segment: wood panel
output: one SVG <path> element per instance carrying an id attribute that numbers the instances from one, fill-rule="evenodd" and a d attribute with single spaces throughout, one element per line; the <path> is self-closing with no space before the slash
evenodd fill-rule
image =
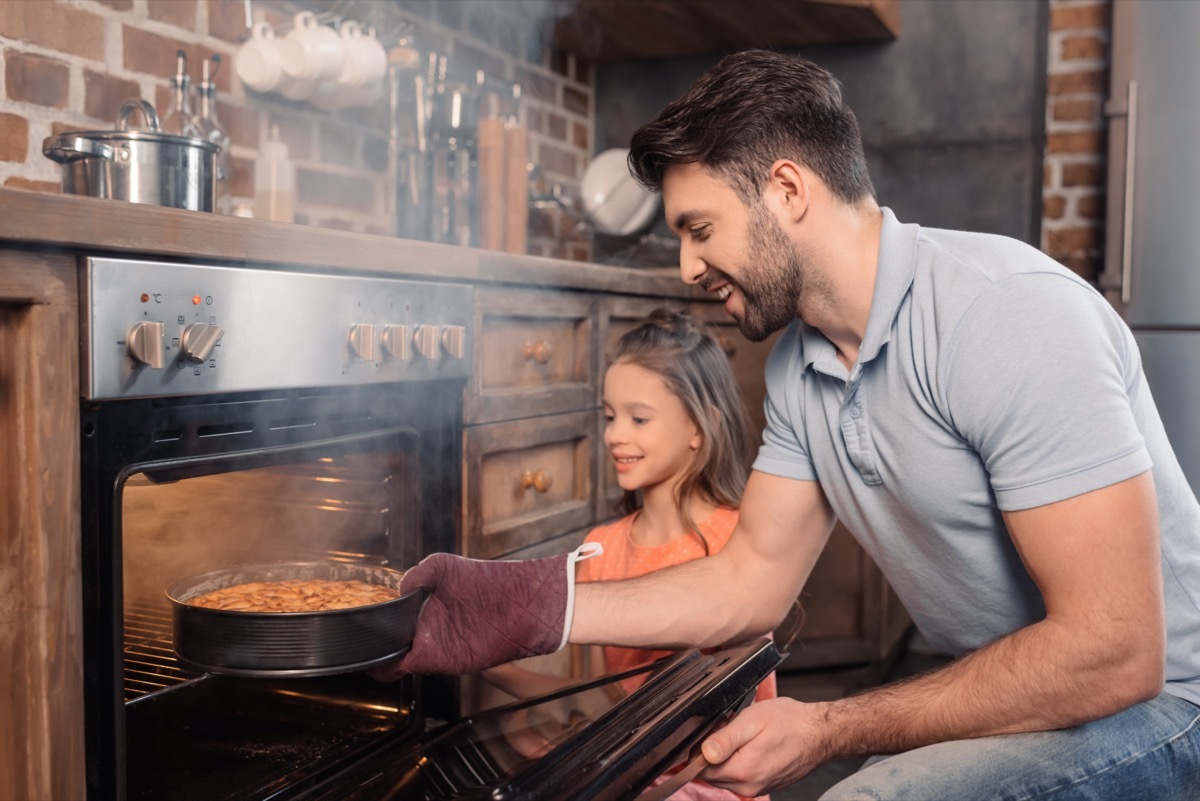
<path id="1" fill-rule="evenodd" d="M 82 799 L 85 779 L 83 744 L 79 489 L 78 340 L 75 261 L 68 254 L 32 254 L 0 250 L 0 436 L 0 598 L 0 676 L 4 677 L 0 694 L 0 799 Z"/>
<path id="2" fill-rule="evenodd" d="M 590 410 L 529 420 L 503 422 L 469 427 L 464 434 L 464 554 L 474 558 L 493 558 L 554 538 L 566 531 L 589 525 L 594 519 L 594 480 L 591 472 L 595 457 L 594 412 Z"/>
<path id="3" fill-rule="evenodd" d="M 534 417 L 593 407 L 596 401 L 597 361 L 593 339 L 596 313 L 596 297 L 582 293 L 493 289 L 476 292 L 474 370 L 465 399 L 465 414 L 468 424 Z"/>
<path id="4" fill-rule="evenodd" d="M 554 41 L 561 48 L 596 61 L 642 59 L 725 53 L 752 47 L 772 49 L 805 46 L 894 40 L 900 33 L 899 0 L 739 0 L 735 3 L 727 0 L 578 0 L 570 14 L 555 22 Z"/>

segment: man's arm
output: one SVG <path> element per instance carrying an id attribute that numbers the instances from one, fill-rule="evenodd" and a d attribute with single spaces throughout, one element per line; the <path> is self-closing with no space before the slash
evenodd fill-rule
<path id="1" fill-rule="evenodd" d="M 1004 515 L 1006 524 L 1026 567 L 1044 597 L 1047 617 L 992 643 L 938 671 L 835 702 L 809 705 L 785 699 L 753 705 L 704 744 L 709 762 L 725 761 L 701 776 L 746 796 L 793 781 L 829 759 L 845 756 L 902 752 L 933 743 L 1007 733 L 1057 729 L 1104 717 L 1159 694 L 1164 680 L 1165 626 L 1156 498 L 1151 474 L 1147 474 L 1057 503 Z"/>
<path id="2" fill-rule="evenodd" d="M 752 471 L 743 498 L 738 525 L 726 546 L 713 556 L 695 560 L 636 579 L 607 582 L 589 582 L 578 585 L 570 638 L 572 642 L 669 649 L 717 645 L 767 633 L 782 620 L 810 573 L 832 530 L 833 514 L 817 482 L 793 480 Z"/>

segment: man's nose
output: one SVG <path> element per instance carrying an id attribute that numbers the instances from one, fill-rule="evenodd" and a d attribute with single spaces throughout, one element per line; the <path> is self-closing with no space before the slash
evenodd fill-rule
<path id="1" fill-rule="evenodd" d="M 681 280 L 686 284 L 696 284 L 707 270 L 707 265 L 697 253 L 695 248 L 686 238 L 681 242 L 680 253 L 680 268 Z"/>

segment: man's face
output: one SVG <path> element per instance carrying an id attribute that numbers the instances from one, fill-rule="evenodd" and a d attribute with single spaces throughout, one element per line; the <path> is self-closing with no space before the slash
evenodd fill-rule
<path id="1" fill-rule="evenodd" d="M 752 341 L 761 341 L 796 317 L 803 284 L 804 262 L 776 220 L 761 202 L 748 208 L 729 184 L 697 163 L 671 166 L 664 177 L 663 196 L 667 220 L 681 240 L 680 265 L 683 282 L 698 285 L 723 300 L 725 310 L 737 321 L 744 335 Z"/>

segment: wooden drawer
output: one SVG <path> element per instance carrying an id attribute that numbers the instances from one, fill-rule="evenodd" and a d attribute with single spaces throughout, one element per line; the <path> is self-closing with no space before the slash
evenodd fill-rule
<path id="1" fill-rule="evenodd" d="M 595 408 L 598 364 L 593 341 L 598 300 L 593 294 L 492 289 L 476 292 L 475 339 L 473 374 L 465 400 L 465 415 L 468 425 Z"/>
<path id="2" fill-rule="evenodd" d="M 593 473 L 596 450 L 595 410 L 470 427 L 465 430 L 464 461 L 464 555 L 474 558 L 494 558 L 556 537 L 563 533 L 588 526 L 594 521 L 595 484 Z"/>

